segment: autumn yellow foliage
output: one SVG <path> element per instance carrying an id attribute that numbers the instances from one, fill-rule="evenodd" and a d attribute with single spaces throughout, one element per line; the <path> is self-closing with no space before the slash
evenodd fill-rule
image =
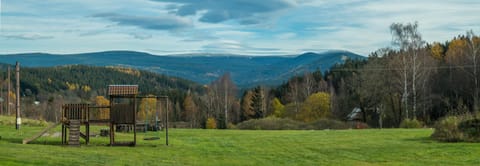
<path id="1" fill-rule="evenodd" d="M 94 112 L 94 116 L 98 118 L 99 119 L 109 119 L 110 113 L 108 108 L 100 108 L 95 114 Z M 110 101 L 103 96 L 96 96 L 95 101 L 96 106 L 108 106 L 110 105 Z"/>
<path id="2" fill-rule="evenodd" d="M 217 128 L 217 124 L 215 118 L 211 117 L 207 119 L 206 124 L 206 128 L 209 129 L 215 129 Z"/>
<path id="3" fill-rule="evenodd" d="M 156 109 L 156 105 L 157 101 L 152 95 L 147 95 L 153 98 L 144 98 L 141 100 L 137 116 L 138 121 L 139 120 L 145 120 L 154 114 L 155 114 Z"/>
<path id="4" fill-rule="evenodd" d="M 110 68 L 120 72 L 136 76 L 138 76 L 136 77 L 140 76 L 140 71 L 135 69 L 125 67 L 113 66 L 108 66 L 108 68 Z"/>
<path id="5" fill-rule="evenodd" d="M 305 122 L 313 122 L 313 121 L 328 117 L 331 113 L 330 95 L 327 93 L 323 92 L 319 92 L 313 94 L 307 98 L 305 102 L 303 104 L 298 116 L 297 115 L 297 120 L 299 120 Z"/>
<path id="6" fill-rule="evenodd" d="M 431 52 L 434 58 L 439 59 L 439 60 L 443 58 L 444 56 L 445 50 L 441 43 L 435 42 L 431 48 Z"/>

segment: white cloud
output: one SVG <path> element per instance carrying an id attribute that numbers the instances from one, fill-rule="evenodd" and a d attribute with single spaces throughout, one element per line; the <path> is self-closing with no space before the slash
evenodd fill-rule
<path id="1" fill-rule="evenodd" d="M 222 31 L 214 32 L 215 35 L 220 36 L 237 36 L 246 37 L 250 37 L 254 36 L 254 33 L 245 31 L 229 30 L 226 30 Z"/>
<path id="2" fill-rule="evenodd" d="M 11 39 L 28 40 L 35 40 L 52 39 L 53 37 L 54 36 L 49 36 L 40 34 L 32 33 L 27 33 L 25 34 L 4 34 L 0 35 L 0 36 L 5 38 L 7 39 Z"/>
<path id="3" fill-rule="evenodd" d="M 105 18 L 120 25 L 134 26 L 145 29 L 158 30 L 176 30 L 186 28 L 191 26 L 191 22 L 187 19 L 181 17 L 165 15 L 157 16 L 148 16 L 128 15 L 124 15 L 113 13 L 101 13 L 93 15 L 93 17 Z"/>
<path id="4" fill-rule="evenodd" d="M 152 35 L 151 34 L 139 33 L 133 33 L 131 34 L 134 38 L 144 40 L 152 38 Z"/>
<path id="5" fill-rule="evenodd" d="M 343 49 L 366 55 L 375 50 L 390 45 L 391 36 L 388 28 L 392 22 L 419 22 L 419 29 L 427 42 L 439 41 L 443 42 L 470 29 L 480 34 L 479 1 L 461 0 L 457 1 L 415 0 L 329 0 L 325 1 L 311 0 L 270 0 L 262 1 L 254 0 L 210 1 L 184 0 L 123 0 L 109 1 L 87 0 L 46 0 L 42 1 L 34 0 L 12 1 L 2 1 L 1 33 L 0 48 L 4 53 L 33 52 L 70 53 L 116 49 L 142 51 L 159 53 L 224 52 L 243 54 L 294 54 L 309 50 Z M 115 13 L 100 18 L 91 16 L 100 13 Z M 193 5 L 191 9 L 187 10 L 187 5 Z"/>
<path id="6" fill-rule="evenodd" d="M 285 40 L 293 38 L 297 36 L 296 33 L 290 32 L 286 33 L 284 33 L 276 35 L 276 38 L 281 40 Z"/>

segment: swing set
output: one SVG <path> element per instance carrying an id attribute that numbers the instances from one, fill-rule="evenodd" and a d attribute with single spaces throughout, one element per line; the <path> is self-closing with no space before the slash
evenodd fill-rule
<path id="1" fill-rule="evenodd" d="M 144 115 L 144 120 L 143 124 L 137 122 L 137 125 L 140 125 L 144 128 L 142 129 L 145 134 L 144 136 L 144 140 L 156 140 L 160 139 L 159 133 L 157 131 L 157 136 L 151 137 L 147 137 L 147 131 L 156 131 L 163 130 L 164 127 L 161 122 L 159 118 L 159 114 L 161 114 L 162 110 L 162 109 L 161 105 L 165 105 L 165 109 L 166 115 L 164 116 L 168 116 L 168 109 L 169 105 L 167 96 L 145 96 L 143 97 L 136 97 L 140 99 L 141 99 L 142 102 L 145 102 L 143 112 L 145 116 Z M 152 99 L 156 100 L 155 101 L 155 105 L 153 109 L 151 108 L 150 101 L 148 101 Z M 158 103 L 163 99 L 166 103 L 167 104 Z M 168 122 L 166 120 L 165 122 L 166 126 Z M 149 110 L 155 110 L 154 112 Z M 165 130 L 168 132 L 168 129 Z"/>

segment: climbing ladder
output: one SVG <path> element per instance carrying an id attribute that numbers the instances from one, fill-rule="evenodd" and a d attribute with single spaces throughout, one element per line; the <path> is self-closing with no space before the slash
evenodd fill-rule
<path id="1" fill-rule="evenodd" d="M 69 129 L 69 135 L 68 144 L 72 146 L 79 146 L 80 144 L 79 138 L 80 136 L 80 120 L 70 120 Z"/>

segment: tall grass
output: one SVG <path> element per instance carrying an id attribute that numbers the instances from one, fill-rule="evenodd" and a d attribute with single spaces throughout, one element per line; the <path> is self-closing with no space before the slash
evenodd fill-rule
<path id="1" fill-rule="evenodd" d="M 21 119 L 22 125 L 29 126 L 34 126 L 45 127 L 49 125 L 50 124 L 46 121 L 44 120 L 36 120 L 25 118 L 23 118 Z M 16 120 L 15 116 L 0 116 L 0 125 L 9 126 L 15 126 L 16 124 Z"/>

